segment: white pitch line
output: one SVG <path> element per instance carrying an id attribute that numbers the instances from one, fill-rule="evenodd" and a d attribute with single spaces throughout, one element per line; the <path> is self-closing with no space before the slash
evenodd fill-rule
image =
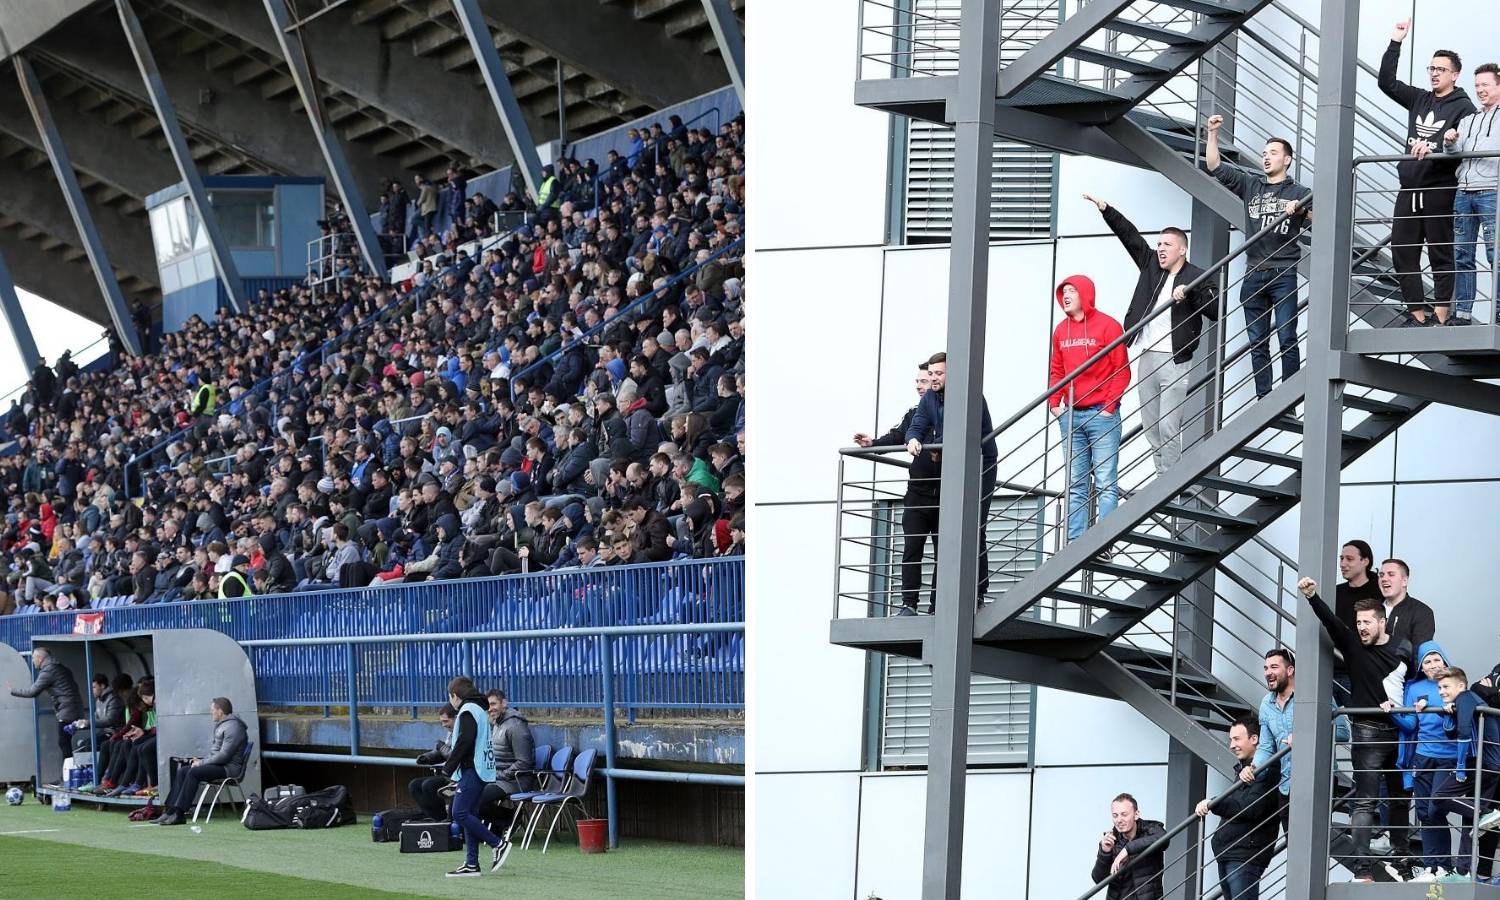
<path id="1" fill-rule="evenodd" d="M 0 832 L 0 836 L 8 836 L 59 832 L 61 829 L 39 829 L 35 830 L 24 830 L 18 831 Z"/>

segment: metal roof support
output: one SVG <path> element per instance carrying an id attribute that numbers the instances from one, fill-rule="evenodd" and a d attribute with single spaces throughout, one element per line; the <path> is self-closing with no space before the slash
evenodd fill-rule
<path id="1" fill-rule="evenodd" d="M 735 90 L 741 103 L 745 102 L 745 64 L 743 35 L 729 0 L 702 0 L 703 6 Z"/>
<path id="2" fill-rule="evenodd" d="M 524 181 L 533 198 L 539 198 L 542 165 L 529 129 L 483 15 L 476 0 L 452 0 L 452 7 L 474 55 Z"/>
<path id="3" fill-rule="evenodd" d="M 143 82 L 179 174 L 198 213 L 200 225 L 205 231 L 220 280 L 234 314 L 245 314 L 247 308 L 242 292 L 242 286 L 232 254 L 219 226 L 201 177 L 141 24 L 129 0 L 115 0 L 126 38 L 141 74 Z"/>
<path id="4" fill-rule="evenodd" d="M 292 21 L 285 0 L 263 0 L 284 60 L 297 89 L 327 167 L 331 175 L 367 266 L 372 273 L 383 279 L 389 277 L 381 246 L 342 148 L 339 136 L 325 114 L 320 94 L 320 84 L 314 76 L 305 46 L 298 30 L 291 27 Z"/>
<path id="5" fill-rule="evenodd" d="M 922 896 L 927 900 L 959 897 L 961 893 L 970 693 L 975 624 L 975 606 L 981 574 L 981 392 L 984 381 L 992 159 L 999 38 L 1000 0 L 964 0 L 960 15 L 960 58 L 956 90 L 950 107 L 955 133 L 954 195 L 949 265 L 946 343 L 949 370 L 938 530 L 944 537 L 938 548 L 933 638 L 923 646 L 932 670 L 929 754 L 926 790 Z"/>
<path id="6" fill-rule="evenodd" d="M 1299 550 L 1302 573 L 1318 580 L 1324 596 L 1331 596 L 1338 574 L 1334 566 L 1339 540 L 1344 381 L 1338 365 L 1348 342 L 1351 249 L 1353 237 L 1354 181 L 1343 166 L 1319 165 L 1312 184 L 1316 199 L 1309 281 L 1308 325 Z M 1291 792 L 1299 801 L 1290 822 L 1286 868 L 1286 896 L 1319 900 L 1326 897 L 1330 834 L 1333 732 L 1329 711 L 1332 694 L 1332 646 L 1307 601 L 1298 599 L 1296 635 L 1298 663 Z M 1321 10 L 1316 139 L 1320 159 L 1352 160 L 1357 114 L 1355 105 L 1360 0 L 1324 0 Z"/>
<path id="7" fill-rule="evenodd" d="M 131 315 L 86 201 L 32 65 L 24 54 L 16 53 L 12 57 L 20 86 L 63 194 L 116 330 L 126 351 L 135 357 L 141 354 L 141 348 Z"/>
<path id="8" fill-rule="evenodd" d="M 4 254 L 0 252 L 0 309 L 11 332 L 24 366 L 28 372 L 42 359 L 20 304 L 16 287 L 5 260 Z"/>

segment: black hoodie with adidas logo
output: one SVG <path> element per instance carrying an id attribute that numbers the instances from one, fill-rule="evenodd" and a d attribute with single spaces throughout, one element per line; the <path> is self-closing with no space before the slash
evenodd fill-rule
<path id="1" fill-rule="evenodd" d="M 1431 92 L 1399 81 L 1396 76 L 1402 43 L 1392 40 L 1381 60 L 1378 82 L 1381 91 L 1409 111 L 1408 132 L 1404 153 L 1412 153 L 1418 141 L 1428 143 L 1430 152 L 1444 153 L 1443 134 L 1476 109 L 1471 99 L 1460 86 L 1440 98 Z M 1402 188 L 1456 187 L 1459 160 L 1403 160 L 1398 165 L 1400 184 Z"/>

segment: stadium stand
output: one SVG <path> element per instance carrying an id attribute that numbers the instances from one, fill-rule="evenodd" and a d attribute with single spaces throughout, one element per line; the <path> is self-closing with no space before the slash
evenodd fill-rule
<path id="1" fill-rule="evenodd" d="M 559 167 L 558 205 L 536 209 L 529 196 L 469 197 L 444 230 L 425 229 L 409 248 L 422 264 L 397 284 L 361 275 L 351 257 L 339 260 L 328 284 L 260 292 L 247 315 L 201 321 L 162 336 L 156 352 L 85 373 L 69 360 L 39 368 L 3 419 L 11 454 L 0 460 L 0 502 L 6 510 L 0 548 L 9 560 L 3 611 L 16 613 L 322 590 L 744 554 L 744 124 L 742 115 L 708 136 L 705 130 L 652 128 L 601 167 L 569 160 Z M 383 214 L 421 219 L 390 190 Z M 496 235 L 501 211 L 518 213 L 524 224 Z M 475 239 L 485 247 L 472 255 L 462 247 Z"/>

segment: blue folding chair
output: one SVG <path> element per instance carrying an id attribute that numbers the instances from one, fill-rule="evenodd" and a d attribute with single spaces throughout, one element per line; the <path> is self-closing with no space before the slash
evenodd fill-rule
<path id="1" fill-rule="evenodd" d="M 527 801 L 531 803 L 526 824 L 523 833 L 523 846 L 528 847 L 540 813 L 540 807 L 535 805 L 534 800 L 538 797 L 567 790 L 571 783 L 571 767 L 574 760 L 573 748 L 564 746 L 553 753 L 549 766 L 538 773 L 539 791 L 528 792 Z M 517 814 L 521 813 L 518 807 Z"/>
<path id="2" fill-rule="evenodd" d="M 242 774 L 241 778 L 228 777 L 215 781 L 206 781 L 202 783 L 195 806 L 192 822 L 197 823 L 204 800 L 210 789 L 217 788 L 204 821 L 210 821 L 217 803 L 226 790 L 231 791 L 228 802 L 234 803 L 233 792 L 239 792 L 239 802 L 242 806 L 247 802 L 241 780 L 249 770 L 253 752 L 254 741 L 247 740 L 240 756 Z"/>
<path id="3" fill-rule="evenodd" d="M 534 767 L 530 770 L 538 781 L 539 790 L 513 793 L 508 799 L 514 803 L 512 818 L 502 839 L 509 843 L 513 830 L 521 816 L 521 809 L 527 805 L 527 801 L 548 789 L 546 782 L 552 774 L 548 769 L 553 753 L 552 745 L 545 744 L 535 747 Z"/>
<path id="4" fill-rule="evenodd" d="M 579 754 L 573 763 L 571 775 L 565 787 L 559 792 L 541 794 L 530 800 L 537 811 L 532 821 L 529 831 L 534 832 L 542 810 L 549 806 L 555 809 L 544 843 L 543 851 L 544 855 L 558 823 L 564 814 L 568 815 L 571 827 L 576 828 L 578 817 L 568 809 L 569 803 L 576 803 L 580 813 L 586 813 L 582 800 L 587 792 L 597 756 L 597 750 L 589 749 Z M 526 841 L 529 847 L 530 837 L 529 833 Z"/>

